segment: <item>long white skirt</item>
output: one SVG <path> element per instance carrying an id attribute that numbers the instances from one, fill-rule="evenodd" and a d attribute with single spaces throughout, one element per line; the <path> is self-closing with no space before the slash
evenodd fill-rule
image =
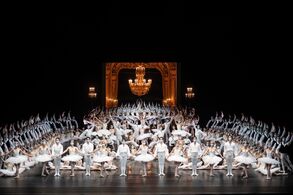
<path id="1" fill-rule="evenodd" d="M 280 162 L 274 159 L 267 157 L 261 157 L 263 158 L 258 158 L 258 161 L 261 162 L 265 163 L 266 164 L 279 164 Z"/>
<path id="2" fill-rule="evenodd" d="M 147 133 L 140 135 L 136 138 L 138 140 L 142 140 L 150 137 L 153 135 L 150 133 Z"/>
<path id="3" fill-rule="evenodd" d="M 204 162 L 204 164 L 213 164 L 211 165 L 215 164 L 219 164 L 217 163 L 221 162 L 222 158 L 219 157 L 215 155 L 211 156 L 213 155 L 205 155 L 207 156 L 203 156 L 202 159 Z"/>
<path id="4" fill-rule="evenodd" d="M 172 155 L 167 158 L 168 161 L 183 162 L 187 162 L 187 159 L 181 156 L 177 155 Z"/>
<path id="5" fill-rule="evenodd" d="M 246 165 L 251 164 L 257 161 L 256 160 L 256 159 L 252 157 L 247 157 L 240 155 L 235 157 L 235 161 L 236 161 L 243 164 L 248 164 Z"/>
<path id="6" fill-rule="evenodd" d="M 99 162 L 97 163 L 101 162 L 105 162 L 113 160 L 113 157 L 107 156 L 94 156 L 93 159 L 94 162 Z"/>

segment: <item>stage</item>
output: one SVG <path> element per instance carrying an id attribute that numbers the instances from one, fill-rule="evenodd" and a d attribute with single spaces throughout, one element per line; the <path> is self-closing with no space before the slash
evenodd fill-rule
<path id="1" fill-rule="evenodd" d="M 65 170 L 61 172 L 61 177 L 54 177 L 54 170 L 51 170 L 50 176 L 44 177 L 40 176 L 41 167 L 38 165 L 22 173 L 19 179 L 15 179 L 12 177 L 4 177 L 0 178 L 0 190 L 1 194 L 117 194 L 193 194 L 231 194 L 240 193 L 244 194 L 253 193 L 289 193 L 293 192 L 292 188 L 293 184 L 293 175 L 281 176 L 273 176 L 271 180 L 266 180 L 266 176 L 256 172 L 252 169 L 249 170 L 249 179 L 242 179 L 240 170 L 233 170 L 234 177 L 226 177 L 226 170 L 214 170 L 215 177 L 209 177 L 209 170 L 198 170 L 199 176 L 195 177 L 190 176 L 191 170 L 180 170 L 181 177 L 177 178 L 174 175 L 174 164 L 166 162 L 165 171 L 166 175 L 163 177 L 157 175 L 157 161 L 152 162 L 149 167 L 148 176 L 143 178 L 140 172 L 143 168 L 139 162 L 128 161 L 128 177 L 120 177 L 119 169 L 115 171 L 108 171 L 108 175 L 104 174 L 104 178 L 99 177 L 99 172 L 95 171 L 91 171 L 91 176 L 85 176 L 85 171 L 75 171 L 75 177 L 70 177 L 70 170 Z M 115 164 L 119 165 L 117 160 Z"/>

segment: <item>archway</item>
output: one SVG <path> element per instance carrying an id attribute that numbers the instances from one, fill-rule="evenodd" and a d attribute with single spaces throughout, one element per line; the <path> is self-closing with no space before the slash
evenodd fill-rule
<path id="1" fill-rule="evenodd" d="M 106 69 L 105 77 L 106 81 L 106 95 L 105 100 L 106 104 L 106 108 L 116 107 L 118 104 L 118 91 L 119 71 L 122 69 L 135 69 L 138 65 L 142 64 L 147 69 L 155 69 L 159 70 L 162 76 L 162 86 L 163 96 L 162 103 L 167 106 L 175 106 L 177 101 L 176 97 L 177 91 L 177 62 L 149 62 L 145 63 L 137 62 L 113 62 L 111 63 L 105 63 Z"/>

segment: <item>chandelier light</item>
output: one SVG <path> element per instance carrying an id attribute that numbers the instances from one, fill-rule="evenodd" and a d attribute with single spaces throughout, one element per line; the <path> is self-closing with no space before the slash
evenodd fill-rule
<path id="1" fill-rule="evenodd" d="M 192 87 L 188 87 L 187 90 L 186 94 L 185 92 L 185 97 L 191 99 L 189 98 L 193 98 L 195 94 L 194 95 L 193 88 Z"/>
<path id="2" fill-rule="evenodd" d="M 145 69 L 142 65 L 138 65 L 140 66 L 136 67 L 136 79 L 134 79 L 134 81 L 131 79 L 129 79 L 129 86 L 133 94 L 138 96 L 142 96 L 148 93 L 152 83 L 152 81 L 150 78 L 146 83 L 146 79 L 144 79 L 145 73 Z"/>
<path id="3" fill-rule="evenodd" d="M 89 91 L 88 94 L 89 98 L 96 98 L 97 94 L 95 90 L 95 87 L 89 87 Z"/>

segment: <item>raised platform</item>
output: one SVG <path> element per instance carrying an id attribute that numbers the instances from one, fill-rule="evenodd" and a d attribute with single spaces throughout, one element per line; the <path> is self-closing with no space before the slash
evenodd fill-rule
<path id="1" fill-rule="evenodd" d="M 142 169 L 140 162 L 128 162 L 128 177 L 119 177 L 119 170 L 113 171 L 108 171 L 108 175 L 103 178 L 99 178 L 99 172 L 95 171 L 91 172 L 91 176 L 85 176 L 84 171 L 76 171 L 75 177 L 70 177 L 70 170 L 63 170 L 60 177 L 54 177 L 54 173 L 52 170 L 50 175 L 46 177 L 40 177 L 41 167 L 38 165 L 31 169 L 24 172 L 18 180 L 11 177 L 6 177 L 0 178 L 0 194 L 113 194 L 117 193 L 122 194 L 232 194 L 239 193 L 244 194 L 253 193 L 261 193 L 265 194 L 272 193 L 289 193 L 293 192 L 293 175 L 283 176 L 275 176 L 270 180 L 266 180 L 266 177 L 258 173 L 253 170 L 249 170 L 249 179 L 242 179 L 240 175 L 242 171 L 238 170 L 233 171 L 234 177 L 226 177 L 226 170 L 214 170 L 215 177 L 209 177 L 209 170 L 198 170 L 199 176 L 195 177 L 190 177 L 191 171 L 185 170 L 180 171 L 181 177 L 178 178 L 174 177 L 174 165 L 166 161 L 166 176 L 163 177 L 157 176 L 157 161 L 152 162 L 149 167 L 148 177 L 142 177 L 140 172 Z M 117 161 L 115 164 L 119 165 Z"/>

